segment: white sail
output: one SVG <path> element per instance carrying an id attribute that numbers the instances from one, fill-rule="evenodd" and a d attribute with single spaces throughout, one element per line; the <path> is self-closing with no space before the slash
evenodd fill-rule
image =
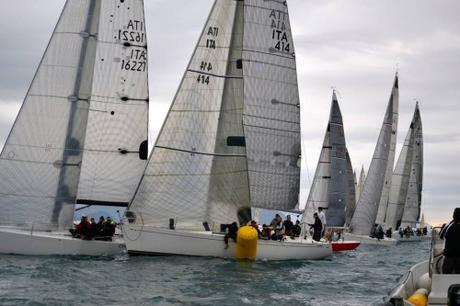
<path id="1" fill-rule="evenodd" d="M 373 229 L 384 183 L 387 166 L 388 157 L 390 149 L 392 131 L 393 115 L 393 95 L 391 95 L 386 111 L 374 153 L 364 185 L 361 195 L 357 203 L 355 212 L 351 222 L 350 229 L 353 234 L 360 235 L 369 235 Z"/>
<path id="2" fill-rule="evenodd" d="M 387 168 L 385 172 L 385 178 L 383 187 L 376 219 L 375 223 L 383 224 L 385 220 L 389 197 L 390 188 L 391 184 L 391 180 L 393 172 L 395 155 L 397 136 L 398 119 L 399 99 L 399 92 L 398 75 L 396 74 L 392 91 L 393 107 L 393 118 L 391 139 L 390 144 L 390 148 L 387 165 Z"/>
<path id="3" fill-rule="evenodd" d="M 277 209 L 292 209 L 298 202 L 300 171 L 297 162 L 300 156 L 300 114 L 294 52 L 286 3 L 282 1 L 238 1 L 216 0 L 178 91 L 159 135 L 140 185 L 129 209 L 140 216 L 145 224 L 166 225 L 173 218 L 178 228 L 202 228 L 201 223 L 206 222 L 213 228 L 236 220 L 247 221 L 250 206 Z"/>
<path id="4" fill-rule="evenodd" d="M 130 206 L 130 210 L 141 216 L 146 224 L 168 225 L 170 218 L 174 219 L 178 227 L 201 227 L 202 222 L 228 223 L 236 220 L 236 211 L 240 205 L 249 206 L 248 189 L 248 177 L 246 165 L 246 150 L 242 138 L 242 102 L 243 97 L 241 85 L 241 62 L 236 58 L 230 59 L 236 53 L 231 51 L 234 23 L 241 2 L 220 0 L 215 2 L 192 57 L 156 142 L 139 188 Z M 235 136 L 232 141 L 238 145 L 228 146 L 222 128 L 226 125 L 229 135 Z M 235 90 L 234 100 L 225 98 L 224 91 L 228 94 Z M 220 189 L 215 182 L 211 187 L 211 181 L 216 178 L 221 185 Z M 219 195 L 209 195 L 210 190 L 220 191 Z M 225 104 L 224 99 L 229 103 L 235 103 L 235 108 Z M 220 211 L 213 208 L 213 205 L 222 207 Z M 239 39 L 235 33 L 235 45 Z M 220 121 L 222 114 L 226 121 Z M 223 165 L 220 169 L 214 166 Z"/>
<path id="5" fill-rule="evenodd" d="M 414 227 L 419 220 L 421 207 L 423 178 L 423 134 L 421 118 L 419 108 L 417 103 L 414 114 L 413 138 L 414 136 L 413 148 L 408 185 L 407 190 L 407 194 L 404 207 L 404 211 L 402 216 L 401 227 L 409 226 Z"/>
<path id="6" fill-rule="evenodd" d="M 345 224 L 347 227 L 350 223 L 353 215 L 356 208 L 356 176 L 353 170 L 351 159 L 347 150 L 347 179 L 348 183 L 347 196 L 345 214 L 346 217 Z"/>
<path id="7" fill-rule="evenodd" d="M 87 0 L 68 0 L 65 6 L 0 157 L 0 188 L 2 212 L 0 219 L 0 224 L 31 225 L 36 228 L 57 229 L 67 228 L 72 225 L 74 208 L 77 198 L 81 168 L 83 177 L 91 181 L 91 193 L 106 194 L 111 200 L 111 189 L 125 190 L 124 181 L 101 188 L 98 182 L 104 175 L 111 181 L 110 170 L 117 175 L 126 171 L 131 175 L 131 162 L 113 164 L 114 157 L 107 157 L 107 164 L 102 157 L 92 158 L 92 154 L 101 154 L 103 150 L 112 150 L 112 144 L 123 145 L 121 138 L 127 138 L 132 130 L 129 120 L 134 120 L 136 125 L 142 126 L 146 135 L 147 109 L 146 72 L 142 72 L 143 77 L 138 80 L 127 76 L 132 73 L 121 72 L 120 63 L 113 64 L 122 57 L 126 59 L 129 46 L 122 46 L 120 40 L 116 37 L 119 31 L 124 31 L 121 24 L 129 22 L 125 18 L 128 7 L 138 13 L 138 6 L 142 8 L 142 0 L 132 0 L 110 5 L 107 1 Z M 114 95 L 126 88 L 128 95 L 136 96 L 142 82 L 142 111 L 132 111 L 130 107 L 125 107 L 124 97 Z M 101 163 L 96 168 L 100 171 L 91 176 L 84 162 L 97 159 Z M 121 84 L 125 77 L 131 83 Z M 136 179 L 140 179 L 140 170 Z M 121 137 L 117 134 L 126 134 Z"/>
<path id="8" fill-rule="evenodd" d="M 295 53 L 286 1 L 246 0 L 244 4 L 244 36 L 243 59 L 244 83 L 244 133 L 246 137 L 251 205 L 255 207 L 284 210 L 293 210 L 298 202 L 300 178 L 300 169 L 298 162 L 301 153 L 300 136 L 300 106 L 296 68 Z"/>
<path id="9" fill-rule="evenodd" d="M 143 0 L 127 0 L 125 1 L 99 1 L 101 13 L 97 35 L 97 49 L 95 57 L 93 83 L 85 141 L 82 167 L 78 191 L 77 203 L 84 204 L 90 204 L 117 205 L 126 206 L 133 196 L 146 164 L 147 155 L 148 111 L 147 47 Z"/>
<path id="10" fill-rule="evenodd" d="M 362 165 L 362 166 L 357 184 L 356 193 L 356 202 L 358 201 L 363 189 L 366 177 L 366 173 L 364 167 L 364 165 Z"/>
<path id="11" fill-rule="evenodd" d="M 408 189 L 408 185 L 411 167 L 411 162 L 413 153 L 414 131 L 414 118 L 413 118 L 402 148 L 395 167 L 391 183 L 390 193 L 385 222 L 386 226 L 395 229 L 398 227 L 401 222 Z"/>
<path id="12" fill-rule="evenodd" d="M 313 213 L 320 207 L 326 209 L 326 218 L 328 226 L 343 226 L 345 223 L 345 209 L 347 205 L 349 184 L 348 177 L 352 171 L 349 167 L 347 160 L 347 152 L 343 127 L 343 122 L 342 117 L 335 92 L 334 91 L 331 105 L 330 116 L 320 156 L 312 185 L 307 202 L 303 218 L 309 222 L 307 223 L 312 223 Z"/>

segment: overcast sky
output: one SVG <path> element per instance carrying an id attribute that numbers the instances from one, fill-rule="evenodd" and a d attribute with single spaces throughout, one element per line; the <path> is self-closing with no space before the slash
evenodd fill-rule
<path id="1" fill-rule="evenodd" d="M 420 101 L 425 141 L 423 200 L 422 209 L 427 220 L 436 224 L 450 220 L 454 208 L 460 205 L 460 72 L 460 1 L 454 0 L 388 0 L 384 1 L 372 0 L 288 0 L 296 53 L 302 113 L 303 154 L 304 162 L 300 202 L 305 202 L 319 155 L 329 114 L 332 86 L 337 88 L 345 127 L 346 139 L 354 169 L 359 170 L 362 164 L 367 169 L 371 159 L 390 93 L 395 71 L 400 70 L 400 108 L 397 156 L 410 123 L 416 99 Z M 150 141 L 154 140 L 174 95 L 213 2 L 213 0 L 145 0 L 149 45 L 150 111 Z M 0 15 L 0 147 L 2 147 L 37 67 L 65 1 L 61 0 L 14 0 L 3 6 Z"/>

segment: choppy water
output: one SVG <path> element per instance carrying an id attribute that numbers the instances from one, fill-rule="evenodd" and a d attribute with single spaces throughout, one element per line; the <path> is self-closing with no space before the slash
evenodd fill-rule
<path id="1" fill-rule="evenodd" d="M 234 261 L 209 258 L 171 257 L 131 257 L 127 255 L 121 255 L 115 258 L 65 257 L 35 257 L 0 255 L 0 305 L 220 305 L 376 305 L 394 287 L 399 276 L 416 263 L 428 257 L 430 242 L 400 244 L 395 247 L 362 246 L 356 251 L 335 254 L 328 259 L 317 261 L 264 262 L 242 264 Z"/>

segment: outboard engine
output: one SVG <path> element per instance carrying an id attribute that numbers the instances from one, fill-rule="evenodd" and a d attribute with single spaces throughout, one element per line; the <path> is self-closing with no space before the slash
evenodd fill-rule
<path id="1" fill-rule="evenodd" d="M 455 285 L 451 285 L 448 290 L 448 306 L 460 306 L 460 284 L 453 284 Z"/>

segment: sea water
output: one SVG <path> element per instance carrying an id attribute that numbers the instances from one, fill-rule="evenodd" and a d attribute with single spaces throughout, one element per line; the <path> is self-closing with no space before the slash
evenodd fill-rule
<path id="1" fill-rule="evenodd" d="M 0 305 L 220 305 L 378 305 L 391 289 L 396 286 L 398 278 L 415 263 L 429 258 L 430 241 L 399 244 L 395 246 L 371 246 L 363 245 L 354 251 L 335 253 L 327 259 L 311 261 L 299 260 L 271 262 L 240 263 L 235 261 L 211 258 L 168 256 L 131 256 L 124 254 L 113 258 L 99 257 L 59 256 L 45 257 L 0 255 Z"/>

